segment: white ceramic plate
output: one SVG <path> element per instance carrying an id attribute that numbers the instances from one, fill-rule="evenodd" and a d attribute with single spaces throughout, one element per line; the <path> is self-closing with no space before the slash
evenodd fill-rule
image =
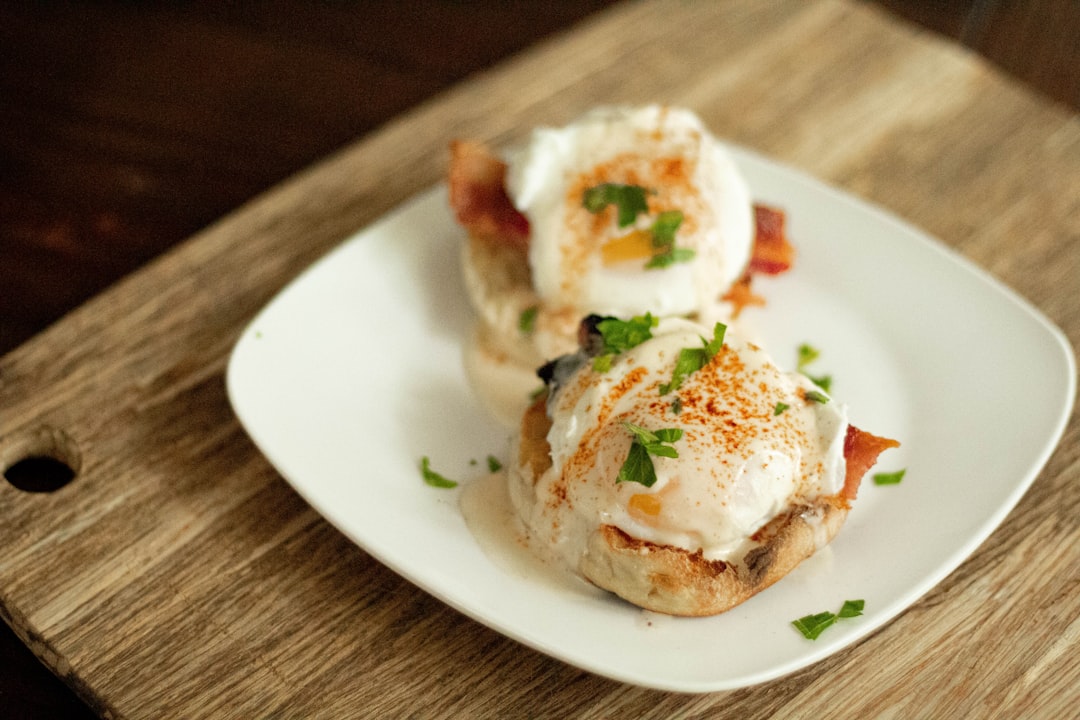
<path id="1" fill-rule="evenodd" d="M 277 469 L 318 512 L 369 553 L 423 589 L 484 624 L 567 663 L 622 681 L 667 690 L 705 692 L 751 685 L 800 669 L 865 636 L 898 614 L 952 571 L 993 531 L 1032 483 L 1062 434 L 1075 394 L 1075 363 L 1064 336 L 1024 300 L 920 231 L 804 175 L 742 150 L 735 153 L 757 199 L 784 207 L 799 255 L 794 271 L 756 285 L 770 303 L 747 316 L 780 364 L 793 365 L 798 344 L 809 341 L 823 352 L 811 370 L 834 375 L 833 397 L 848 404 L 853 423 L 904 444 L 882 455 L 877 471 L 908 468 L 902 485 L 876 486 L 866 480 L 845 528 L 831 545 L 766 592 L 725 614 L 707 619 L 676 619 L 641 611 L 583 584 L 563 583 L 497 551 L 466 524 L 458 499 L 471 483 L 481 483 L 487 454 L 505 459 L 508 432 L 486 416 L 466 384 L 461 355 L 471 316 L 459 278 L 458 251 L 463 236 L 448 212 L 443 187 L 424 193 L 341 245 L 291 284 L 254 319 L 234 348 L 227 374 L 229 397 L 243 426 Z M 815 641 L 805 640 L 789 623 L 796 617 L 839 608 L 845 599 L 865 599 L 865 616 L 840 622 Z M 424 485 L 417 465 L 426 454 L 436 470 L 463 483 L 452 491 Z"/>

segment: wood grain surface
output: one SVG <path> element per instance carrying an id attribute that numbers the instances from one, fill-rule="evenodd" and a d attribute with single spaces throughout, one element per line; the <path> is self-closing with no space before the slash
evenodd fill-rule
<path id="1" fill-rule="evenodd" d="M 1080 432 L 1075 414 L 1059 448 L 1020 505 L 968 561 L 897 620 L 854 647 L 792 676 L 746 690 L 697 696 L 646 691 L 589 675 L 514 643 L 453 611 L 384 568 L 326 524 L 290 489 L 249 442 L 228 408 L 221 375 L 230 349 L 244 323 L 295 275 L 351 233 L 442 176 L 447 141 L 462 135 L 502 143 L 519 139 L 536 123 L 561 123 L 599 102 L 665 101 L 691 106 L 719 133 L 884 206 L 935 235 L 1027 297 L 1078 343 L 1080 323 L 1080 125 L 1075 114 L 1035 96 L 978 58 L 868 7 L 835 0 L 808 4 L 792 0 L 778 3 L 622 3 L 575 29 L 416 107 L 376 132 L 251 202 L 121 282 L 0 360 L 0 463 L 6 467 L 29 453 L 54 453 L 78 469 L 75 480 L 57 492 L 30 494 L 0 485 L 0 613 L 18 633 L 96 712 L 107 717 L 673 717 L 1068 717 L 1080 701 Z"/>

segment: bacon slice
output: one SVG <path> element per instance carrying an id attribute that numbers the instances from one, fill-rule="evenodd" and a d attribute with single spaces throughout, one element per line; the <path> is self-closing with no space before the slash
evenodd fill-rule
<path id="1" fill-rule="evenodd" d="M 773 275 L 782 273 L 790 269 L 794 261 L 795 249 L 786 236 L 786 216 L 782 210 L 755 203 L 754 208 L 756 229 L 755 238 L 749 268 L 752 273 L 761 273 Z"/>
<path id="2" fill-rule="evenodd" d="M 721 299 L 732 304 L 732 319 L 738 318 L 744 308 L 750 306 L 764 306 L 766 302 L 765 298 L 754 293 L 751 288 L 751 275 L 748 271 L 728 289 Z"/>
<path id="3" fill-rule="evenodd" d="M 523 250 L 528 248 L 529 224 L 527 218 L 514 207 L 505 189 L 506 164 L 501 160 L 483 143 L 472 141 L 453 141 L 450 147 L 451 155 L 448 175 L 449 201 L 459 223 L 472 234 L 487 239 L 511 244 Z"/>
<path id="4" fill-rule="evenodd" d="M 844 444 L 844 455 L 846 462 L 845 483 L 840 495 L 848 501 L 855 499 L 861 481 L 868 470 L 875 464 L 880 453 L 887 449 L 897 447 L 901 444 L 895 440 L 876 436 L 849 424 Z"/>

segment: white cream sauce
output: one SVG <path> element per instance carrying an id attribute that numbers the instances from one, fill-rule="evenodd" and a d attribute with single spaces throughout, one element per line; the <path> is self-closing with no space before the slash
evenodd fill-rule
<path id="1" fill-rule="evenodd" d="M 707 559 L 733 560 L 744 553 L 751 535 L 793 504 L 835 494 L 842 488 L 846 467 L 842 449 L 847 426 L 846 408 L 837 402 L 811 402 L 803 394 L 816 388 L 804 375 L 781 372 L 761 349 L 729 333 L 721 350 L 708 365 L 689 376 L 678 390 L 662 397 L 657 386 L 670 381 L 680 349 L 699 346 L 712 332 L 694 323 L 674 318 L 661 321 L 651 340 L 617 356 L 610 371 L 598 374 L 587 362 L 556 395 L 548 410 L 554 422 L 548 436 L 553 464 L 534 486 L 518 477 L 510 478 L 511 498 L 530 531 L 574 569 L 590 533 L 601 524 L 612 524 L 636 538 L 702 552 Z M 680 427 L 685 435 L 674 443 L 678 458 L 652 457 L 657 479 L 653 487 L 615 480 L 634 440 L 624 421 L 652 430 Z M 677 415 L 671 406 L 676 394 L 683 404 Z M 788 406 L 782 413 L 774 411 L 779 402 Z"/>

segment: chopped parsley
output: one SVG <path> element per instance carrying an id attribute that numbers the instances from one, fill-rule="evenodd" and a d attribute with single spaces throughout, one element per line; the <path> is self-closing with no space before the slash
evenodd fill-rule
<path id="1" fill-rule="evenodd" d="M 613 353 L 605 353 L 594 358 L 592 366 L 594 371 L 601 373 L 607 373 L 611 368 L 614 355 Z"/>
<path id="2" fill-rule="evenodd" d="M 651 329 L 657 325 L 659 319 L 647 313 L 642 316 L 636 316 L 626 321 L 615 318 L 606 318 L 597 323 L 596 327 L 603 340 L 603 348 L 600 355 L 593 359 L 593 369 L 599 372 L 607 372 L 611 366 L 613 356 L 630 349 L 644 342 L 652 337 Z"/>
<path id="3" fill-rule="evenodd" d="M 875 473 L 872 477 L 874 484 L 879 485 L 888 485 L 899 484 L 902 480 L 906 472 L 906 469 L 902 469 L 898 471 L 890 473 Z"/>
<path id="4" fill-rule="evenodd" d="M 582 198 L 582 206 L 591 213 L 598 214 L 610 205 L 615 205 L 617 210 L 617 227 L 625 228 L 635 223 L 639 214 L 648 214 L 647 189 L 637 185 L 613 183 L 604 183 L 585 189 Z M 675 246 L 675 234 L 685 218 L 681 210 L 669 210 L 658 213 L 649 230 L 654 252 L 645 265 L 646 269 L 665 268 L 675 263 L 689 261 L 695 256 L 694 250 Z"/>
<path id="5" fill-rule="evenodd" d="M 797 369 L 801 371 L 809 364 L 819 357 L 821 351 L 806 343 L 804 343 L 798 346 L 798 354 Z"/>
<path id="6" fill-rule="evenodd" d="M 703 348 L 682 348 L 677 358 L 671 381 L 660 385 L 660 394 L 665 395 L 674 390 L 679 388 L 687 377 L 709 363 L 722 346 L 727 326 L 718 322 L 714 326 L 713 339 L 708 341 L 701 337 Z"/>
<path id="7" fill-rule="evenodd" d="M 430 461 L 427 456 L 423 456 L 421 460 L 421 471 L 424 482 L 430 486 L 438 488 L 449 489 L 457 487 L 458 483 L 456 481 L 449 479 L 430 468 Z"/>
<path id="8" fill-rule="evenodd" d="M 665 268 L 677 262 L 685 262 L 691 260 L 695 255 L 694 250 L 687 248 L 680 248 L 675 246 L 675 234 L 682 222 L 684 217 L 682 212 L 678 210 L 663 211 L 658 215 L 651 228 L 654 253 L 650 260 L 645 265 L 646 269 L 656 269 Z"/>
<path id="9" fill-rule="evenodd" d="M 802 617 L 792 622 L 793 626 L 809 640 L 816 640 L 821 633 L 840 619 L 852 618 L 863 614 L 864 600 L 846 600 L 839 612 L 835 614 L 827 611 Z"/>
<path id="10" fill-rule="evenodd" d="M 777 402 L 772 415 L 776 416 L 780 415 L 790 407 L 788 404 L 781 402 Z"/>
<path id="11" fill-rule="evenodd" d="M 672 402 L 671 407 L 672 412 L 677 415 L 681 414 L 682 408 L 682 402 L 680 397 L 676 396 Z"/>
<path id="12" fill-rule="evenodd" d="M 678 458 L 678 451 L 670 444 L 682 438 L 684 431 L 680 428 L 668 428 L 650 431 L 624 420 L 623 424 L 634 437 L 627 457 L 617 476 L 616 483 L 636 482 L 650 488 L 656 482 L 657 478 L 651 456 Z"/>
<path id="13" fill-rule="evenodd" d="M 676 232 L 683 222 L 684 217 L 682 212 L 678 210 L 672 210 L 659 213 L 651 228 L 653 246 L 658 249 L 674 245 Z"/>
<path id="14" fill-rule="evenodd" d="M 658 319 L 647 312 L 644 316 L 636 316 L 627 321 L 619 320 L 615 318 L 607 318 L 597 323 L 597 328 L 604 340 L 604 350 L 608 352 L 619 353 L 632 348 L 644 342 L 652 337 L 651 329 L 658 324 Z"/>
<path id="15" fill-rule="evenodd" d="M 815 376 L 806 372 L 806 367 L 817 359 L 820 355 L 820 351 L 816 348 L 806 343 L 802 343 L 797 350 L 797 371 L 807 377 L 825 393 L 831 392 L 832 376 L 827 374 L 825 375 Z"/>
<path id="16" fill-rule="evenodd" d="M 846 600 L 838 614 L 839 619 L 850 618 L 862 615 L 865 604 L 865 600 L 859 599 L 861 600 Z"/>
<path id="17" fill-rule="evenodd" d="M 646 264 L 646 269 L 662 269 L 678 262 L 686 262 L 692 259 L 695 255 L 695 251 L 687 248 L 670 247 L 663 252 L 655 254 Z"/>
<path id="18" fill-rule="evenodd" d="M 518 324 L 519 331 L 523 334 L 530 334 L 534 331 L 537 317 L 539 311 L 539 307 L 534 305 L 522 311 L 519 317 Z"/>
<path id="19" fill-rule="evenodd" d="M 499 471 L 502 467 L 502 463 L 496 458 L 492 455 L 488 455 L 486 459 L 488 468 L 490 472 L 495 472 Z"/>
<path id="20" fill-rule="evenodd" d="M 818 402 L 818 403 L 825 404 L 829 402 L 829 397 L 824 393 L 814 390 L 809 390 L 804 393 L 805 398 L 809 401 Z"/>
<path id="21" fill-rule="evenodd" d="M 589 188 L 584 191 L 582 201 L 583 207 L 593 214 L 601 212 L 609 205 L 615 205 L 617 209 L 617 227 L 624 228 L 634 223 L 638 214 L 648 212 L 648 207 L 646 197 L 648 191 L 642 186 L 612 183 L 603 183 Z"/>

